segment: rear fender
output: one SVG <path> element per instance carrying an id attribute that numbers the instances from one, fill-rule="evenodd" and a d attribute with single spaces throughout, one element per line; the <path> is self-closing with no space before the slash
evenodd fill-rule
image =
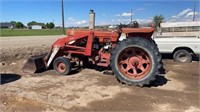
<path id="1" fill-rule="evenodd" d="M 151 39 L 152 33 L 153 35 L 154 29 L 152 28 L 122 28 L 122 33 L 125 33 L 126 35 L 126 37 L 141 37 L 149 39 Z"/>

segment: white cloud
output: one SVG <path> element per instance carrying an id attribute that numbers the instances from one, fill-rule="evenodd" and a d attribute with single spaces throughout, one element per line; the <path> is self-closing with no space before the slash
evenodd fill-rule
<path id="1" fill-rule="evenodd" d="M 185 15 L 189 12 L 193 10 L 189 8 L 187 9 L 186 9 L 179 13 L 177 16 L 180 16 L 178 17 Z"/>
<path id="2" fill-rule="evenodd" d="M 132 13 L 130 13 L 125 12 L 121 14 L 117 14 L 116 16 L 121 17 L 131 17 L 129 16 L 134 15 L 134 13 L 130 14 Z"/>
<path id="3" fill-rule="evenodd" d="M 128 17 L 132 15 L 131 13 L 122 13 L 122 15 L 120 16 Z"/>
<path id="4" fill-rule="evenodd" d="M 192 9 L 188 8 L 186 9 L 185 9 L 178 14 L 177 15 L 173 15 L 171 18 L 173 19 L 177 18 L 181 18 L 181 17 L 186 15 L 188 13 L 192 11 Z"/>
<path id="5" fill-rule="evenodd" d="M 140 24 L 151 23 L 153 21 L 152 18 L 144 18 L 142 19 L 136 19 L 136 21 Z"/>
<path id="6" fill-rule="evenodd" d="M 191 12 L 187 13 L 188 14 L 184 17 L 189 17 L 194 15 L 194 12 Z M 199 15 L 200 13 L 196 12 L 195 11 L 195 15 Z"/>
<path id="7" fill-rule="evenodd" d="M 193 21 L 193 17 L 194 11 L 193 13 L 192 9 L 188 8 L 186 9 L 185 9 L 176 15 L 171 16 L 167 22 L 180 22 L 189 21 Z M 200 20 L 200 12 L 195 12 L 195 20 Z"/>
<path id="8" fill-rule="evenodd" d="M 76 21 L 73 17 L 69 17 L 68 19 L 67 17 L 67 21 L 73 22 Z"/>
<path id="9" fill-rule="evenodd" d="M 73 24 L 80 26 L 83 26 L 87 24 L 89 22 L 85 20 L 80 20 L 82 21 L 77 21 Z"/>
<path id="10" fill-rule="evenodd" d="M 177 15 L 174 15 L 170 18 L 177 18 Z"/>
<path id="11" fill-rule="evenodd" d="M 127 19 L 123 18 L 121 19 L 115 19 L 111 20 L 110 24 L 121 24 L 119 23 L 125 24 L 129 24 L 131 21 L 131 19 Z M 132 21 L 136 21 L 140 24 L 145 24 L 152 23 L 152 17 L 148 17 L 150 18 L 135 19 Z"/>
<path id="12" fill-rule="evenodd" d="M 109 21 L 109 20 L 105 22 L 106 21 L 97 23 L 98 25 L 100 23 L 101 26 L 102 24 L 105 25 L 109 25 L 107 24 L 112 25 L 114 25 L 122 23 L 122 24 L 126 24 L 130 23 L 131 19 L 121 18 L 117 19 L 113 19 Z"/>
<path id="13" fill-rule="evenodd" d="M 87 26 L 88 25 L 88 21 L 84 20 L 74 19 L 76 18 L 70 17 L 68 19 L 67 17 L 66 24 L 68 26 L 75 26 L 73 27 L 82 26 Z"/>

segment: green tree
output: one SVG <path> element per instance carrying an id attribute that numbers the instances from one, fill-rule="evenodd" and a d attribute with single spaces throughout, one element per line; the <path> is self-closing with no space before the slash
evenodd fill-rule
<path id="1" fill-rule="evenodd" d="M 49 23 L 46 23 L 45 27 L 46 25 L 46 28 L 50 28 L 50 27 Z"/>
<path id="2" fill-rule="evenodd" d="M 12 21 L 10 22 L 13 26 L 14 29 L 16 26 L 17 21 L 16 23 L 16 21 Z"/>
<path id="3" fill-rule="evenodd" d="M 154 26 L 155 28 L 160 27 L 160 23 L 164 22 L 164 18 L 165 19 L 161 14 L 159 15 L 154 16 L 153 20 L 154 24 Z"/>
<path id="4" fill-rule="evenodd" d="M 24 24 L 21 22 L 17 22 L 16 24 L 16 28 L 24 28 Z"/>
<path id="5" fill-rule="evenodd" d="M 28 23 L 27 26 L 29 26 L 29 27 L 33 25 L 36 25 L 38 23 L 36 21 L 32 21 Z"/>
<path id="6" fill-rule="evenodd" d="M 51 22 L 49 24 L 49 28 L 51 29 L 55 27 L 55 24 Z"/>

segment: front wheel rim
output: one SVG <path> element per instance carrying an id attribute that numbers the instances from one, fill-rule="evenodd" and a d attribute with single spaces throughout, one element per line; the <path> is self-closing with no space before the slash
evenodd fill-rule
<path id="1" fill-rule="evenodd" d="M 57 65 L 57 71 L 60 73 L 64 73 L 66 70 L 66 66 L 63 62 L 59 62 Z"/>
<path id="2" fill-rule="evenodd" d="M 152 66 L 151 59 L 148 53 L 144 50 L 140 48 L 136 47 L 129 47 L 121 51 L 118 57 L 118 68 L 122 75 L 130 79 L 135 80 L 140 80 L 147 76 L 149 73 Z"/>

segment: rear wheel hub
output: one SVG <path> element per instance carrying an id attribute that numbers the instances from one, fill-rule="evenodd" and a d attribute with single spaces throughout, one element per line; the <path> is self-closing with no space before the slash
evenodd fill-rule
<path id="1" fill-rule="evenodd" d="M 132 67 L 137 67 L 140 63 L 140 61 L 138 57 L 131 57 L 129 61 L 130 65 L 134 66 Z"/>

